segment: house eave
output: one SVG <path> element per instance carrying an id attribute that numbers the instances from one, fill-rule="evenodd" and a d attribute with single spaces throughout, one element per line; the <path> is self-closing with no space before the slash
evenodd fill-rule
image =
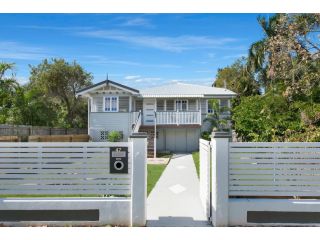
<path id="1" fill-rule="evenodd" d="M 133 94 L 139 94 L 139 90 L 120 84 L 110 80 L 107 80 L 100 82 L 82 89 L 76 92 L 76 96 L 78 97 L 80 96 L 84 96 L 88 97 L 90 92 L 95 92 L 93 91 L 100 88 L 103 86 L 113 86 L 122 90 L 129 92 Z"/>

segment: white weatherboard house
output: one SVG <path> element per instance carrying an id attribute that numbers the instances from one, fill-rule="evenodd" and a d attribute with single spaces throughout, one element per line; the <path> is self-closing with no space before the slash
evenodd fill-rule
<path id="1" fill-rule="evenodd" d="M 221 106 L 230 106 L 230 99 L 237 94 L 224 88 L 219 88 L 197 85 L 181 83 L 172 84 L 146 89 L 140 91 L 124 85 L 108 80 L 106 80 L 83 89 L 77 92 L 77 96 L 86 97 L 88 100 L 88 133 L 91 137 L 93 141 L 106 141 L 108 133 L 113 130 L 122 132 L 124 142 L 134 132 L 148 132 L 148 151 L 151 153 L 155 142 L 157 151 L 185 152 L 194 151 L 198 149 L 200 135 L 202 131 L 208 130 L 208 123 L 204 120 L 208 113 L 212 111 L 208 106 L 208 99 L 219 99 Z M 153 140 L 155 130 L 156 132 L 156 141 Z"/>

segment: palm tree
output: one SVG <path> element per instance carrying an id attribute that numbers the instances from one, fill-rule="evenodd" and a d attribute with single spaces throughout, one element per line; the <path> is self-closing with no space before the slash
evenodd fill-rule
<path id="1" fill-rule="evenodd" d="M 0 64 L 0 81 L 2 81 L 6 72 L 9 70 L 13 70 L 14 66 L 14 64 L 12 63 L 7 63 L 3 62 L 1 63 Z"/>
<path id="2" fill-rule="evenodd" d="M 7 63 L 4 62 L 0 63 L 0 95 L 4 95 L 3 94 L 7 95 L 10 93 L 14 92 L 19 86 L 18 82 L 15 79 L 13 73 L 12 74 L 10 77 L 6 77 L 6 73 L 9 71 L 13 71 L 14 67 L 14 64 L 12 63 Z"/>
<path id="3" fill-rule="evenodd" d="M 266 49 L 267 40 L 271 37 L 276 36 L 276 26 L 278 21 L 282 14 L 276 14 L 267 19 L 265 16 L 259 16 L 257 20 L 261 27 L 264 33 L 264 38 L 260 40 L 253 43 L 250 47 L 248 53 L 248 71 L 258 74 L 258 81 L 260 81 L 263 87 L 267 87 L 268 81 L 267 74 L 266 74 L 268 63 L 268 57 Z"/>
<path id="4" fill-rule="evenodd" d="M 12 71 L 14 67 L 14 64 L 10 63 L 6 63 L 2 62 L 1 64 L 0 62 L 0 112 L 10 108 L 12 104 L 13 98 L 19 86 L 18 82 L 14 79 L 14 74 L 12 73 L 10 77 L 6 77 L 6 73 L 10 70 Z"/>

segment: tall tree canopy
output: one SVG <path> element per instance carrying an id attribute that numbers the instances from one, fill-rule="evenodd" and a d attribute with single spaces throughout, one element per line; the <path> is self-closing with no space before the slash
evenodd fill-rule
<path id="1" fill-rule="evenodd" d="M 19 91 L 20 87 L 18 83 L 15 78 L 15 75 L 13 69 L 14 69 L 14 65 L 15 64 L 2 62 L 1 64 L 0 62 L 0 123 L 6 123 L 8 120 L 8 114 L 10 110 L 13 106 L 16 93 Z"/>
<path id="2" fill-rule="evenodd" d="M 241 58 L 237 60 L 232 65 L 218 70 L 214 84 L 215 87 L 223 87 L 226 85 L 227 88 L 235 92 L 240 96 L 248 96 L 252 95 L 259 94 L 259 86 L 254 77 L 253 73 L 247 71 L 247 58 Z"/>
<path id="3" fill-rule="evenodd" d="M 31 66 L 31 70 L 30 83 L 28 87 L 31 90 L 43 93 L 44 98 L 57 108 L 59 123 L 57 124 L 67 127 L 86 127 L 86 110 L 87 112 L 86 103 L 81 99 L 76 99 L 76 91 L 92 84 L 92 75 L 84 70 L 80 65 L 75 62 L 69 63 L 62 59 L 56 59 L 48 60 L 46 59 L 37 66 Z"/>
<path id="4" fill-rule="evenodd" d="M 264 34 L 264 38 L 251 45 L 248 52 L 247 75 L 242 74 L 234 69 L 227 67 L 218 71 L 216 85 L 221 86 L 223 79 L 232 83 L 227 86 L 236 92 L 241 93 L 238 89 L 245 81 L 238 76 L 249 76 L 254 78 L 259 88 L 264 90 L 262 95 L 257 95 L 252 91 L 245 94 L 240 94 L 239 100 L 233 110 L 233 121 L 236 132 L 244 141 L 320 141 L 320 22 L 320 14 L 275 14 L 269 18 L 259 17 L 258 21 Z M 232 66 L 239 66 L 239 59 Z"/>

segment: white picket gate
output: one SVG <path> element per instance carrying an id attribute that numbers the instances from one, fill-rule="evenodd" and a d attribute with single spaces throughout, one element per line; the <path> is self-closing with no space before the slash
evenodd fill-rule
<path id="1" fill-rule="evenodd" d="M 200 172 L 200 199 L 206 215 L 209 219 L 211 216 L 211 175 L 210 171 L 211 167 L 210 168 L 211 162 L 211 151 L 210 142 L 202 139 L 200 139 L 199 142 L 199 150 Z"/>

